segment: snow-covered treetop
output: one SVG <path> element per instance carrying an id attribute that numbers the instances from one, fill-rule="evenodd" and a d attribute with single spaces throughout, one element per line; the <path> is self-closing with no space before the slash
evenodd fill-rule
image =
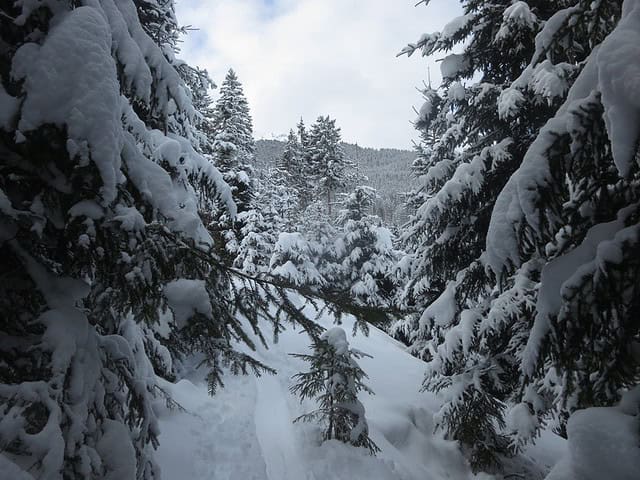
<path id="1" fill-rule="evenodd" d="M 252 122 L 248 104 L 241 84 L 234 70 L 230 68 L 220 88 L 220 94 L 212 113 L 213 128 L 216 135 L 214 145 L 215 159 L 218 165 L 225 170 L 252 162 L 255 149 Z"/>

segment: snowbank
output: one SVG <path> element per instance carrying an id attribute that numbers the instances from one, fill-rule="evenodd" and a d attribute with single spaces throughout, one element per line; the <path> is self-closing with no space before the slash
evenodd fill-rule
<path id="1" fill-rule="evenodd" d="M 370 436 L 383 452 L 371 457 L 367 449 L 352 447 L 337 441 L 320 442 L 320 428 L 310 423 L 292 423 L 293 419 L 315 406 L 309 401 L 301 403 L 289 391 L 291 376 L 307 368 L 302 360 L 290 357 L 289 353 L 309 353 L 309 338 L 300 329 L 289 329 L 279 334 L 279 342 L 266 349 L 259 346 L 253 356 L 278 370 L 277 375 L 259 377 L 226 377 L 226 387 L 213 398 L 208 396 L 203 373 L 194 367 L 184 380 L 174 384 L 164 382 L 163 386 L 187 411 L 170 410 L 159 404 L 161 433 L 157 457 L 165 480 L 197 479 L 236 480 L 322 480 L 327 479 L 409 480 L 494 478 L 486 475 L 473 476 L 456 444 L 433 432 L 433 414 L 440 405 L 435 395 L 418 392 L 426 364 L 406 353 L 403 346 L 375 327 L 371 327 L 370 337 L 358 336 L 348 338 L 349 345 L 372 356 L 360 359 L 359 364 L 369 376 L 367 383 L 376 395 L 361 394 L 360 399 L 365 406 Z M 531 455 L 543 457 L 550 466 L 555 463 L 554 452 L 539 446 Z M 334 327 L 330 318 L 322 316 L 318 322 L 327 329 Z M 352 330 L 353 320 L 347 317 L 342 325 L 348 333 Z M 327 335 L 336 337 L 335 330 L 329 330 Z"/>

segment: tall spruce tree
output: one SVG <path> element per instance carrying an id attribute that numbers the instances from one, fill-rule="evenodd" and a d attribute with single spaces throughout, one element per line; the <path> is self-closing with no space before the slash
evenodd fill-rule
<path id="1" fill-rule="evenodd" d="M 221 86 L 219 97 L 216 101 L 211 116 L 211 122 L 214 136 L 211 157 L 214 164 L 223 174 L 225 180 L 231 187 L 234 201 L 237 206 L 238 218 L 232 218 L 222 210 L 213 218 L 210 225 L 218 244 L 219 254 L 230 264 L 235 263 L 243 238 L 243 231 L 247 231 L 244 224 L 250 219 L 256 220 L 256 213 L 252 212 L 256 186 L 253 179 L 254 175 L 252 167 L 255 149 L 253 137 L 252 122 L 247 101 L 244 95 L 243 89 L 233 69 L 230 68 Z"/>
<path id="2" fill-rule="evenodd" d="M 637 77 L 637 43 L 639 39 L 640 7 L 637 1 L 600 3 L 572 2 L 556 14 L 556 37 L 574 42 L 575 48 L 583 50 L 578 77 L 569 88 L 565 102 L 545 124 L 526 154 L 520 167 L 501 192 L 492 215 L 487 242 L 487 263 L 498 278 L 501 297 L 515 290 L 518 279 L 536 283 L 528 299 L 530 306 L 530 332 L 524 339 L 521 360 L 523 400 L 531 403 L 541 398 L 553 399 L 551 415 L 564 433 L 566 419 L 575 409 L 616 404 L 623 392 L 639 385 L 640 363 L 637 354 L 640 325 L 638 244 L 639 210 L 640 116 L 633 100 L 640 92 L 636 83 L 625 83 Z M 525 74 L 511 85 L 512 95 L 525 95 L 537 87 L 532 78 L 539 69 L 553 70 L 545 54 L 547 46 L 540 41 Z M 502 115 L 509 118 L 518 117 L 520 104 L 505 110 Z"/>
<path id="3" fill-rule="evenodd" d="M 331 218 L 333 204 L 337 190 L 345 185 L 346 177 L 349 168 L 354 167 L 345 157 L 341 145 L 340 129 L 336 126 L 335 121 L 327 116 L 320 116 L 312 126 L 308 135 L 307 144 L 305 148 L 307 160 L 309 164 L 308 170 L 317 182 L 317 194 L 319 198 L 325 197 L 328 214 Z"/>
<path id="4" fill-rule="evenodd" d="M 305 165 L 303 148 L 298 136 L 294 130 L 290 130 L 284 150 L 281 157 L 277 159 L 275 172 L 272 173 L 278 190 L 279 203 L 284 216 L 286 219 L 291 232 L 294 222 L 305 206 L 303 202 L 308 196 L 308 179 L 304 167 Z"/>
<path id="5" fill-rule="evenodd" d="M 221 85 L 219 97 L 216 102 L 212 115 L 213 127 L 215 131 L 215 158 L 218 168 L 224 172 L 243 168 L 252 163 L 255 150 L 252 122 L 248 104 L 241 84 L 234 70 L 230 69 Z"/>
<path id="6" fill-rule="evenodd" d="M 534 260 L 525 264 L 517 276 L 496 278 L 486 267 L 485 245 L 490 219 L 499 193 L 522 162 L 545 122 L 557 111 L 591 51 L 610 31 L 619 13 L 620 2 L 565 2 L 483 1 L 463 1 L 464 15 L 447 24 L 441 32 L 426 35 L 403 50 L 407 55 L 419 50 L 425 55 L 448 51 L 461 44 L 462 53 L 446 55 L 441 64 L 443 79 L 441 102 L 422 129 L 433 129 L 438 140 L 429 144 L 430 157 L 425 181 L 432 190 L 417 211 L 404 238 L 410 255 L 403 267 L 411 274 L 404 302 L 416 312 L 402 328 L 414 349 L 429 362 L 424 388 L 441 392 L 446 399 L 437 417 L 437 425 L 466 446 L 474 470 L 498 465 L 500 455 L 519 450 L 524 438 L 505 423 L 506 406 L 525 400 L 533 425 L 528 437 L 536 433 L 539 418 L 549 405 L 547 399 L 521 388 L 519 363 L 525 347 L 535 304 L 532 300 L 542 265 Z"/>

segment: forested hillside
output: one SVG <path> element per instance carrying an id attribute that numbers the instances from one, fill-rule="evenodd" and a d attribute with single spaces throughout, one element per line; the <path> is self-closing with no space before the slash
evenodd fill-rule
<path id="1" fill-rule="evenodd" d="M 400 226 L 408 219 L 408 212 L 405 205 L 407 194 L 417 183 L 417 179 L 411 174 L 411 167 L 416 157 L 416 153 L 411 150 L 403 150 L 387 148 L 378 149 L 358 146 L 354 144 L 342 143 L 342 147 L 346 158 L 357 165 L 358 171 L 363 177 L 362 183 L 372 187 L 376 190 L 378 197 L 374 203 L 374 213 L 379 216 L 389 225 Z M 259 168 L 268 168 L 275 164 L 284 151 L 286 142 L 272 139 L 261 139 L 256 141 L 256 162 Z"/>

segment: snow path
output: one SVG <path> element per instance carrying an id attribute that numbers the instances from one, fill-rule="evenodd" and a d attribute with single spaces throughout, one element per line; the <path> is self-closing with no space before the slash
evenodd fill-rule
<path id="1" fill-rule="evenodd" d="M 251 377 L 230 377 L 226 379 L 226 388 L 218 392 L 215 397 L 209 397 L 206 388 L 206 383 L 197 377 L 195 384 L 188 380 L 182 380 L 173 386 L 167 384 L 175 400 L 183 406 L 189 413 L 176 415 L 171 412 L 170 417 L 161 418 L 161 431 L 160 446 L 156 455 L 162 470 L 162 478 L 166 480 L 181 480 L 185 479 L 202 480 L 263 480 L 267 479 L 263 454 L 256 437 L 254 421 L 252 413 L 256 403 L 255 379 Z"/>
<path id="2" fill-rule="evenodd" d="M 287 405 L 287 401 L 280 382 L 276 376 L 264 376 L 257 383 L 258 396 L 255 411 L 256 432 L 266 464 L 267 477 L 271 480 L 312 480 L 314 476 L 308 476 L 300 462 L 301 456 L 295 441 L 296 437 L 291 420 L 291 413 Z M 274 441 L 273 435 L 275 431 L 279 432 L 278 441 Z"/>

